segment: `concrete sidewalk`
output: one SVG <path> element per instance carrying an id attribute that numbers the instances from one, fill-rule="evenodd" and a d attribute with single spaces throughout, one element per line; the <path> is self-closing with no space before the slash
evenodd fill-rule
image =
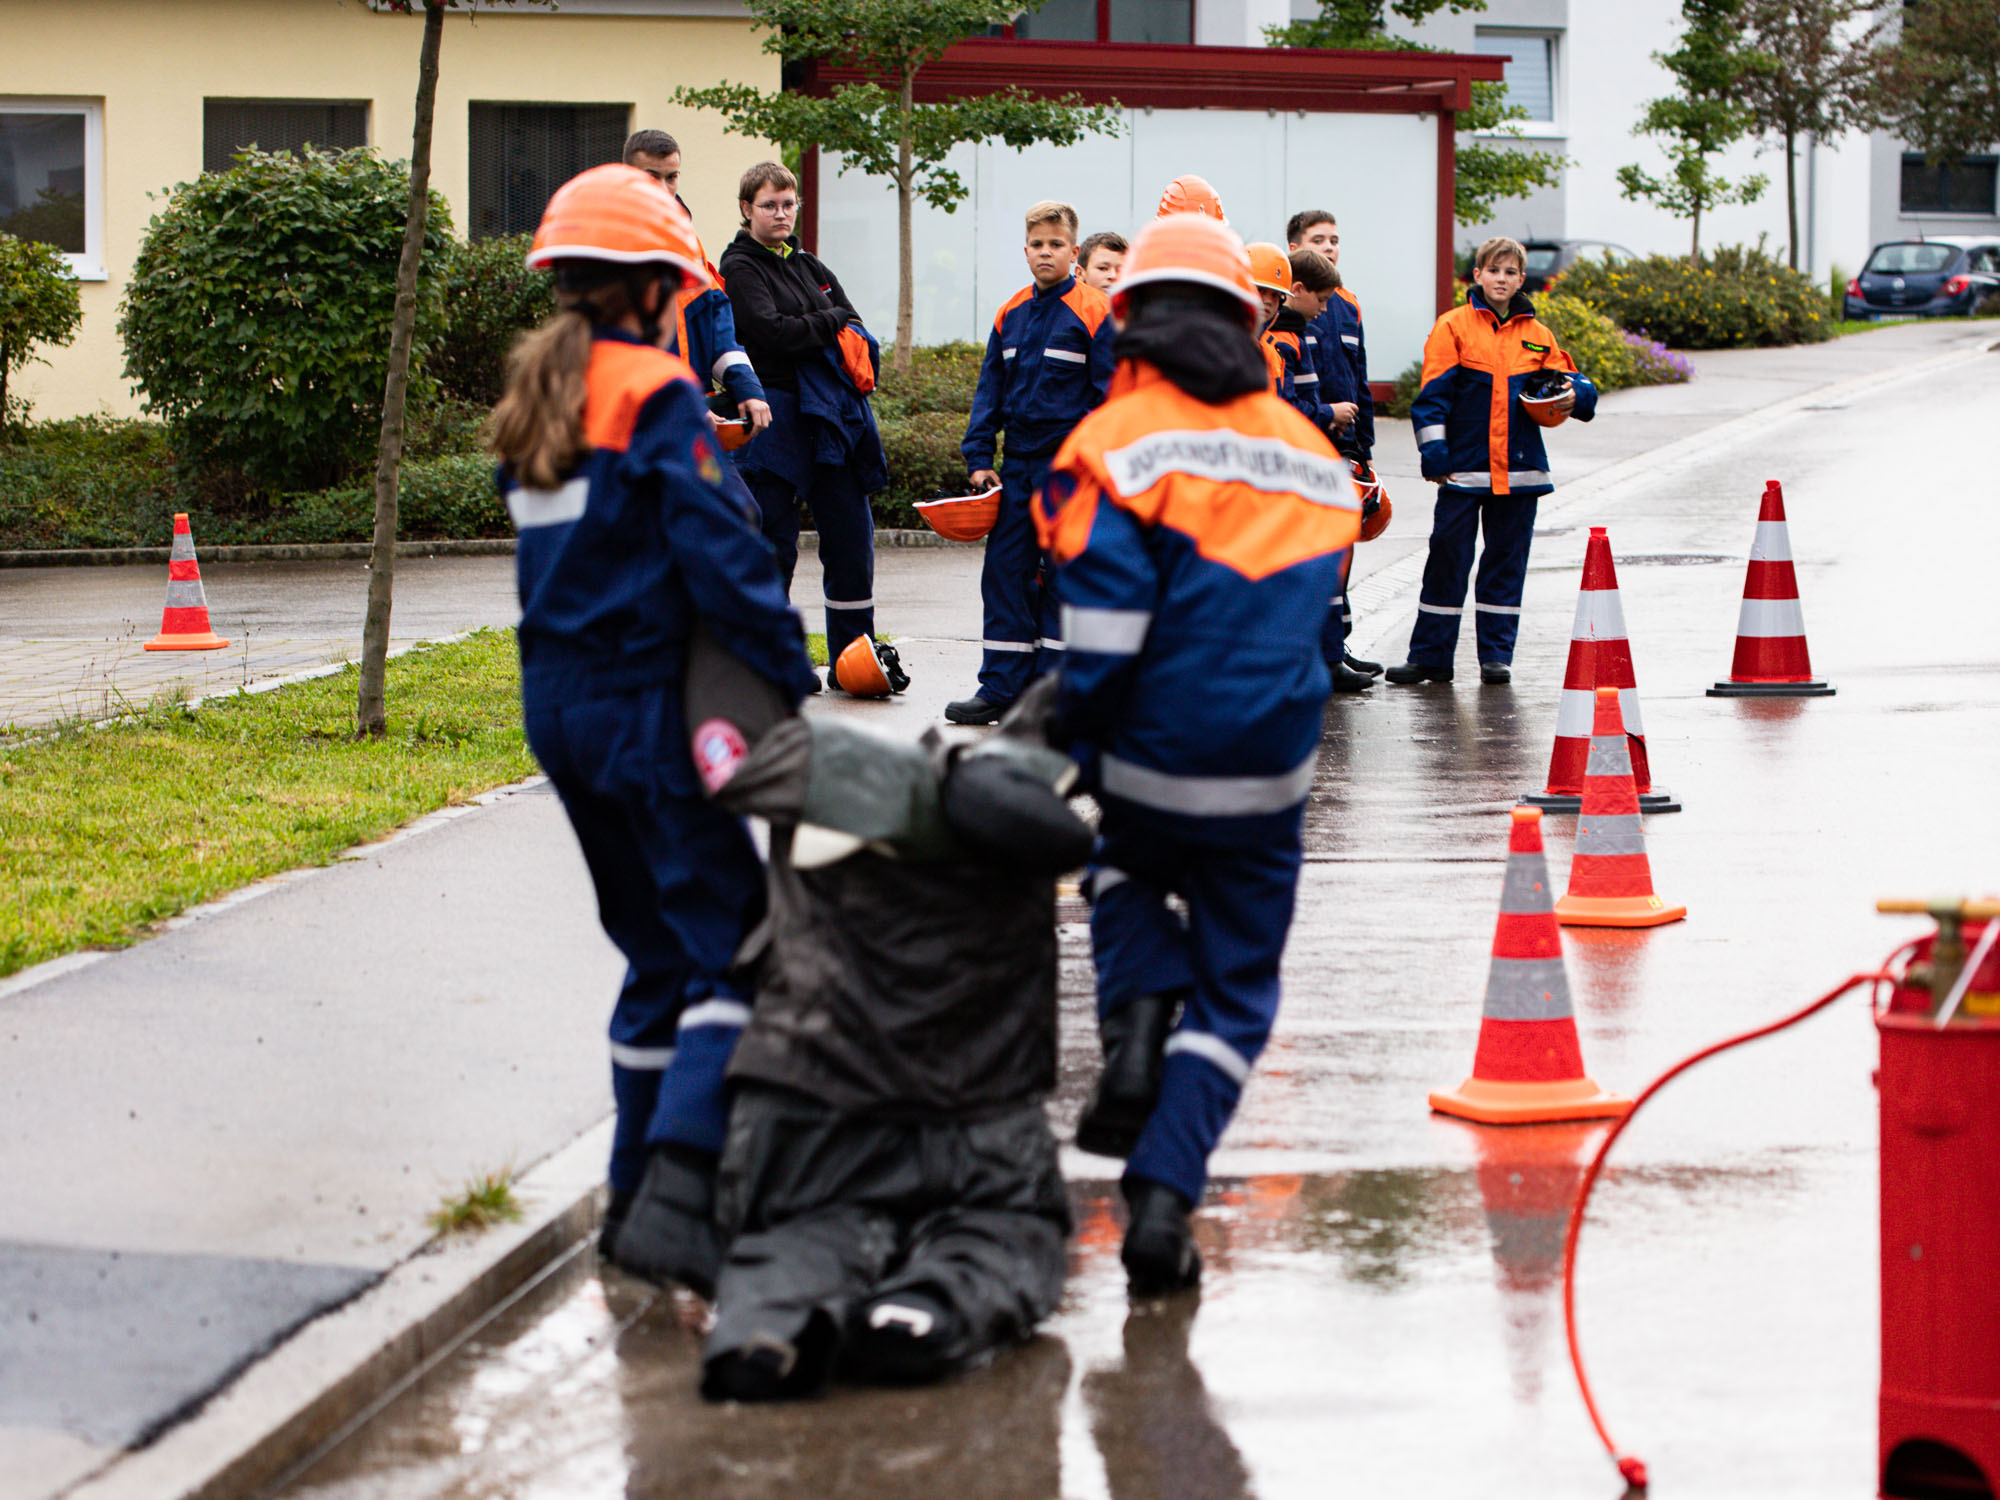
<path id="1" fill-rule="evenodd" d="M 0 1497 L 145 1494 L 229 1493 L 272 1476 L 385 1389 L 560 1247 L 602 1144 L 571 1148 L 609 1108 L 601 1029 L 621 966 L 599 931 L 581 862 L 555 799 L 532 782 L 426 821 L 327 868 L 267 882 L 179 921 L 134 950 L 70 958 L 0 984 Z M 1697 383 L 1607 397 L 1599 423 L 1565 427 L 1552 444 L 1564 472 L 1602 472 L 1761 410 L 1889 368 L 1991 343 L 1995 329 L 1929 325 L 1880 331 L 1820 348 L 1703 356 Z M 903 637 L 917 683 L 905 699 L 883 705 L 821 699 L 816 711 L 863 715 L 892 733 L 915 733 L 971 686 L 977 663 L 976 548 L 883 555 L 877 586 L 883 629 Z M 477 1246 L 430 1252 L 426 1215 L 472 1175 L 538 1166 L 527 1178 L 531 1225 Z M 1364 573 L 1412 575 L 1429 522 L 1404 424 L 1383 424 L 1382 466 L 1402 504 L 1389 538 L 1363 551 Z M 454 630 L 512 617 L 508 589 L 476 572 L 505 560 L 453 561 L 464 590 L 421 620 Z M 1382 590 L 1367 636 L 1390 642 L 1409 616 L 1407 588 Z M 795 597 L 817 597 L 817 573 L 805 559 Z M 408 1309 L 444 1306 L 458 1292 L 455 1320 Z M 320 1352 L 344 1329 L 343 1366 Z M 1732 547 L 1748 541 L 1749 494 Z M 340 1376 L 340 1409 L 320 1401 Z M 271 597 L 305 586 L 287 577 Z"/>

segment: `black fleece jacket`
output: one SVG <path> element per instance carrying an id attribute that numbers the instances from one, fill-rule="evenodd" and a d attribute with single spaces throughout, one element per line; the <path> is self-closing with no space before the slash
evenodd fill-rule
<path id="1" fill-rule="evenodd" d="M 725 250 L 718 266 L 732 307 L 737 334 L 764 386 L 796 392 L 798 360 L 836 342 L 840 328 L 859 317 L 834 275 L 814 256 L 800 249 L 794 237 L 790 254 L 783 257 L 757 243 L 747 230 L 741 230 Z"/>

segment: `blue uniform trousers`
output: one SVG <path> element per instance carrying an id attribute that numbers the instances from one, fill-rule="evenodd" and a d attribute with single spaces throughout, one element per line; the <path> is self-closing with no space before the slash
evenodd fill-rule
<path id="1" fill-rule="evenodd" d="M 1299 828 L 1296 813 L 1286 834 L 1267 842 L 1242 846 L 1200 844 L 1113 803 L 1106 803 L 1099 845 L 1088 876 L 1100 1019 L 1145 994 L 1184 995 L 1183 1012 L 1167 1044 L 1161 1095 L 1126 1166 L 1128 1174 L 1163 1184 L 1198 1204 L 1207 1180 L 1207 1158 L 1221 1137 L 1273 1025 L 1280 998 L 1279 967 L 1292 915 L 1300 862 Z M 1170 893 L 1186 902 L 1185 919 L 1166 904 Z"/>
<path id="2" fill-rule="evenodd" d="M 1353 565 L 1354 551 L 1352 546 L 1344 551 L 1341 559 L 1337 591 L 1332 597 L 1329 612 L 1322 627 L 1321 640 L 1322 659 L 1330 666 L 1343 661 L 1346 654 L 1346 641 L 1351 632 L 1353 617 L 1348 591 L 1348 584 Z"/>
<path id="3" fill-rule="evenodd" d="M 1500 496 L 1439 486 L 1416 623 L 1411 636 L 1408 661 L 1429 666 L 1452 665 L 1473 561 L 1475 534 L 1483 528 L 1484 539 L 1474 591 L 1477 657 L 1481 664 L 1510 664 L 1514 650 L 1537 507 L 1537 497 Z"/>
<path id="4" fill-rule="evenodd" d="M 1006 460 L 1000 471 L 1002 492 L 999 516 L 987 538 L 981 577 L 983 616 L 983 654 L 978 696 L 995 705 L 1011 704 L 1035 677 L 1060 665 L 1060 611 L 1054 573 L 1039 545 L 1030 510 L 1030 498 L 1043 481 L 1053 458 L 1053 452 L 1036 457 Z"/>
<path id="5" fill-rule="evenodd" d="M 777 473 L 765 469 L 745 470 L 745 479 L 756 500 L 761 518 L 761 532 L 773 546 L 788 595 L 797 561 L 799 525 L 798 500 L 803 499 L 811 513 L 818 532 L 829 664 L 838 660 L 841 651 L 858 636 L 874 633 L 873 568 L 873 522 L 867 495 L 848 467 L 817 463 L 809 487 L 801 492 Z"/>
<path id="6" fill-rule="evenodd" d="M 593 880 L 603 927 L 629 964 L 610 1022 L 613 1090 L 617 1114 L 609 1177 L 615 1194 L 636 1190 L 651 1147 L 671 1142 L 719 1153 L 727 1129 L 724 1069 L 751 1010 L 723 975 L 741 942 L 763 913 L 765 876 L 745 826 L 701 796 L 689 756 L 680 688 L 670 684 L 593 697 L 532 701 L 524 705 L 528 739 L 572 822 Z"/>

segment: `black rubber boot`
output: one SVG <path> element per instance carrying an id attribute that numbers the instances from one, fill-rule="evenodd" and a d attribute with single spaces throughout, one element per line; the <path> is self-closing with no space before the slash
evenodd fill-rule
<path id="1" fill-rule="evenodd" d="M 1351 670 L 1365 673 L 1372 677 L 1382 675 L 1384 670 L 1382 663 L 1357 658 L 1350 654 L 1346 654 L 1343 659 L 1345 665 Z"/>
<path id="2" fill-rule="evenodd" d="M 1157 1100 L 1164 1060 L 1164 1047 L 1181 997 L 1176 995 L 1139 996 L 1098 1022 L 1105 1062 L 1090 1100 L 1077 1124 L 1076 1146 L 1094 1154 L 1124 1159 L 1132 1152 Z"/>
<path id="3" fill-rule="evenodd" d="M 1329 667 L 1332 690 L 1339 692 L 1358 693 L 1373 687 L 1375 679 L 1367 673 L 1352 669 L 1343 662 L 1336 662 Z"/>
<path id="4" fill-rule="evenodd" d="M 1190 1220 L 1192 1205 L 1174 1190 L 1147 1179 L 1127 1176 L 1120 1185 L 1128 1205 L 1128 1225 L 1120 1256 L 1127 1272 L 1129 1295 L 1142 1298 L 1168 1295 L 1197 1285 L 1201 1276 L 1201 1259 L 1193 1238 Z"/>
<path id="5" fill-rule="evenodd" d="M 978 695 L 967 699 L 953 701 L 946 706 L 945 716 L 948 721 L 955 724 L 983 726 L 997 723 L 1006 712 L 1008 705 L 991 703 Z"/>
<path id="6" fill-rule="evenodd" d="M 722 1260 L 722 1246 L 713 1221 L 716 1157 L 690 1147 L 671 1144 L 654 1149 L 642 1182 L 611 1241 L 610 1260 L 624 1270 L 656 1284 L 679 1283 L 705 1298 L 711 1297 Z"/>
<path id="7" fill-rule="evenodd" d="M 766 1332 L 752 1337 L 745 1346 L 705 1361 L 700 1389 L 701 1396 L 712 1401 L 764 1402 L 809 1397 L 823 1391 L 831 1377 L 838 1349 L 836 1330 L 825 1312 L 814 1312 L 794 1342 Z"/>
<path id="8" fill-rule="evenodd" d="M 1511 672 L 1509 664 L 1499 663 L 1482 663 L 1480 669 L 1482 683 L 1488 685 L 1505 685 L 1511 683 Z"/>
<path id="9" fill-rule="evenodd" d="M 918 1289 L 886 1294 L 866 1301 L 855 1313 L 844 1354 L 845 1370 L 859 1381 L 881 1384 L 917 1384 L 938 1380 L 965 1367 L 964 1352 L 970 1337 L 962 1315 L 939 1299 Z"/>
<path id="10" fill-rule="evenodd" d="M 1400 665 L 1389 667 L 1385 673 L 1385 680 L 1391 684 L 1408 685 L 1428 682 L 1449 683 L 1453 680 L 1453 668 L 1449 666 L 1434 666 L 1413 662 L 1406 662 Z"/>

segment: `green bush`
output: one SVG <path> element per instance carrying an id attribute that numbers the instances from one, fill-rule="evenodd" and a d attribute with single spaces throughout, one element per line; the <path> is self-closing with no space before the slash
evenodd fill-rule
<path id="1" fill-rule="evenodd" d="M 151 422 L 90 417 L 20 426 L 0 446 L 0 549 L 29 549 L 165 545 L 171 540 L 173 512 L 187 508 L 179 499 L 175 458 L 161 425 Z"/>
<path id="2" fill-rule="evenodd" d="M 362 151 L 327 153 L 308 149 L 300 156 L 244 152 L 231 170 L 179 185 L 149 227 L 128 283 L 119 326 L 126 348 L 126 373 L 145 394 L 145 409 L 165 418 L 174 445 L 192 470 L 241 474 L 258 494 L 340 483 L 365 465 L 377 435 L 408 194 L 407 168 Z M 419 282 L 417 349 L 433 341 L 440 321 L 440 278 L 433 273 Z M 449 214 L 443 198 L 433 193 L 425 250 L 426 264 L 435 271 L 449 252 Z M 422 395 L 421 367 L 413 388 Z"/>
<path id="3" fill-rule="evenodd" d="M 1821 341 L 1827 336 L 1827 300 L 1817 283 L 1752 246 L 1723 247 L 1696 265 L 1681 257 L 1657 256 L 1617 265 L 1604 260 L 1581 260 L 1564 272 L 1557 284 L 1562 294 L 1591 304 L 1623 328 L 1681 349 L 1771 346 Z"/>
<path id="4" fill-rule="evenodd" d="M 962 493 L 967 475 L 961 446 L 984 351 L 982 345 L 952 343 L 915 349 L 910 373 L 901 377 L 886 371 L 871 400 L 888 459 L 889 487 L 872 499 L 876 524 L 886 527 L 923 527 L 913 505 L 941 493 Z"/>
<path id="5" fill-rule="evenodd" d="M 1579 369 L 1603 393 L 1639 384 L 1636 357 L 1620 326 L 1587 303 L 1567 293 L 1548 292 L 1534 299 L 1538 316 L 1555 334 L 1559 347 L 1568 353 Z"/>
<path id="6" fill-rule="evenodd" d="M 27 404 L 9 389 L 11 375 L 33 359 L 36 345 L 64 346 L 72 342 L 83 315 L 75 280 L 59 252 L 51 244 L 0 233 L 0 434 L 26 418 Z"/>
<path id="7" fill-rule="evenodd" d="M 447 259 L 443 288 L 443 324 L 427 356 L 426 367 L 442 392 L 454 399 L 490 408 L 500 399 L 504 386 L 507 355 L 515 340 L 553 314 L 555 307 L 550 274 L 524 264 L 532 236 L 525 234 L 454 243 Z"/>

